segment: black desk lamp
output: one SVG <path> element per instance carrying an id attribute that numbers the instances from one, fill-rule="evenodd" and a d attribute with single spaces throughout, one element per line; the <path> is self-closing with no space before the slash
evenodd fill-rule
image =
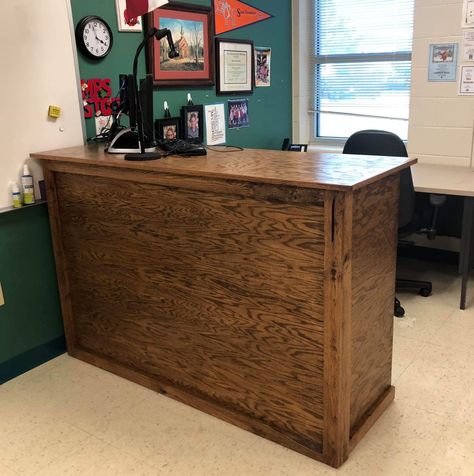
<path id="1" fill-rule="evenodd" d="M 149 40 L 154 37 L 159 41 L 166 37 L 168 42 L 169 48 L 168 57 L 171 59 L 179 57 L 179 54 L 175 47 L 170 29 L 159 29 L 152 27 L 146 34 L 144 39 L 137 48 L 133 63 L 133 84 L 135 95 L 137 118 L 138 142 L 141 153 L 125 154 L 125 160 L 137 161 L 158 159 L 160 157 L 160 153 L 156 152 L 145 152 L 145 137 L 144 133 L 142 109 L 138 89 L 137 68 L 138 70 L 138 59 L 141 52 L 144 47 Z"/>

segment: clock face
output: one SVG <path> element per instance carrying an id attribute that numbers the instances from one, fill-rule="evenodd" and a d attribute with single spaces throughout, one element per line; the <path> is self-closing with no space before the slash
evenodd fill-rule
<path id="1" fill-rule="evenodd" d="M 97 17 L 90 16 L 82 19 L 79 23 L 76 30 L 76 38 L 78 45 L 84 54 L 92 58 L 99 59 L 105 57 L 110 52 L 112 45 L 112 34 L 110 28 L 105 21 Z"/>

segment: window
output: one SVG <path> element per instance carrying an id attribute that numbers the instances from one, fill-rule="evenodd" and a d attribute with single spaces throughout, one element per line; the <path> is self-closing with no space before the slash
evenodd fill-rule
<path id="1" fill-rule="evenodd" d="M 319 112 L 314 115 L 314 138 L 346 137 L 361 129 L 382 129 L 394 132 L 403 139 L 407 140 L 411 68 L 414 0 L 314 0 L 315 9 L 314 38 L 314 109 Z M 348 114 L 329 114 L 328 112 Z M 374 118 L 360 116 L 379 116 Z"/>

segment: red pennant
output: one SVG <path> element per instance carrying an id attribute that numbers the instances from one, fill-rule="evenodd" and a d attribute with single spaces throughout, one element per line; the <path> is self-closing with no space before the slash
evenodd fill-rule
<path id="1" fill-rule="evenodd" d="M 238 0 L 213 0 L 213 4 L 215 21 L 215 31 L 216 35 L 236 29 L 272 18 L 272 15 L 249 5 L 242 1 Z"/>

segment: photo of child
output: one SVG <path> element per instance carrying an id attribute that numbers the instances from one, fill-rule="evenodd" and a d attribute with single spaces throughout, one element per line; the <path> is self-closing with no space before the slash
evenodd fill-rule
<path id="1" fill-rule="evenodd" d="M 177 129 L 176 125 L 170 125 L 163 127 L 163 136 L 165 140 L 173 140 L 177 139 Z"/>
<path id="2" fill-rule="evenodd" d="M 199 116 L 198 112 L 188 112 L 187 117 L 187 138 L 192 139 L 196 139 L 200 137 L 199 130 Z"/>

